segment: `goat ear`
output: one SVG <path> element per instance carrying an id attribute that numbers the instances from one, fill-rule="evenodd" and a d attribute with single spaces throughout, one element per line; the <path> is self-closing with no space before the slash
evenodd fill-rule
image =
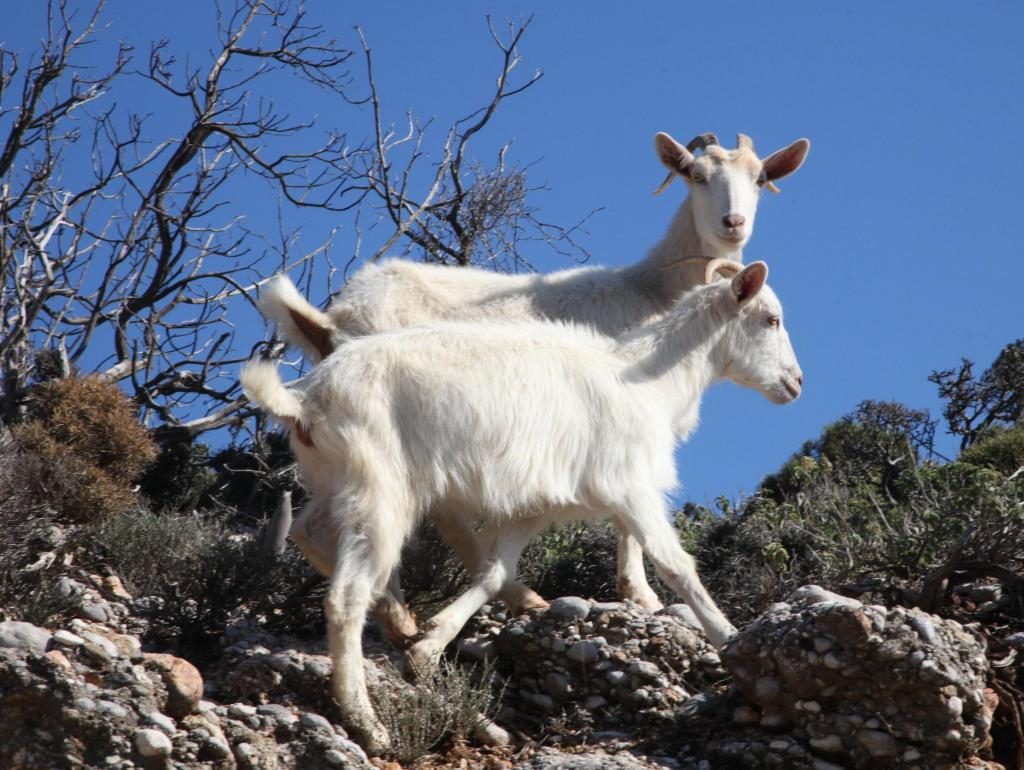
<path id="1" fill-rule="evenodd" d="M 755 298 L 764 286 L 768 272 L 767 264 L 762 261 L 756 261 L 747 266 L 732 279 L 731 285 L 732 293 L 740 307 Z"/>
<path id="2" fill-rule="evenodd" d="M 661 161 L 669 170 L 681 175 L 687 176 L 694 159 L 694 155 L 666 133 L 659 131 L 654 138 L 655 148 Z"/>
<path id="3" fill-rule="evenodd" d="M 810 141 L 802 137 L 790 145 L 773 153 L 763 160 L 763 171 L 768 182 L 782 178 L 798 170 L 804 162 L 810 147 Z"/>

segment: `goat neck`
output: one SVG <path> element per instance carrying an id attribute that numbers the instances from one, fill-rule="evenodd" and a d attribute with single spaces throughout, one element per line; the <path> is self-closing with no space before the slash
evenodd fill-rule
<path id="1" fill-rule="evenodd" d="M 698 264 L 679 264 L 684 258 L 701 256 L 730 259 L 742 263 L 742 245 L 729 245 L 720 241 L 710 242 L 701 238 L 696 227 L 691 200 L 688 196 L 675 214 L 666 233 L 641 262 L 624 269 L 625 273 L 641 286 L 666 310 L 685 292 L 703 283 L 703 267 Z"/>
<path id="2" fill-rule="evenodd" d="M 627 333 L 620 338 L 617 353 L 630 363 L 623 376 L 629 382 L 654 386 L 673 404 L 673 429 L 680 438 L 684 438 L 696 427 L 702 394 L 714 382 L 723 378 L 726 364 L 718 344 L 726 330 L 725 318 L 718 308 L 726 283 L 717 282 L 687 293 L 672 310 L 659 319 Z"/>

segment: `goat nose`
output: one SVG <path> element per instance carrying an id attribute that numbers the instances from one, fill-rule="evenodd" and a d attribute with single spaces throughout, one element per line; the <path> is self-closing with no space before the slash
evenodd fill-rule
<path id="1" fill-rule="evenodd" d="M 725 225 L 730 228 L 736 228 L 745 224 L 745 218 L 743 215 L 734 213 L 725 215 L 722 220 Z"/>
<path id="2" fill-rule="evenodd" d="M 802 373 L 800 373 L 795 378 L 798 385 L 802 388 L 803 384 L 803 378 Z"/>

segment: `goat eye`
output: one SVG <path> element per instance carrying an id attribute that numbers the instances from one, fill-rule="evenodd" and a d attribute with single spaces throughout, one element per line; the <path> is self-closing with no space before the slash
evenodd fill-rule
<path id="1" fill-rule="evenodd" d="M 691 173 L 691 180 L 695 183 L 702 184 L 707 181 L 706 177 L 702 174 L 698 173 Z"/>
<path id="2" fill-rule="evenodd" d="M 773 315 L 768 318 L 767 322 L 768 326 L 774 328 L 778 328 L 780 324 L 780 320 L 778 316 Z"/>
<path id="3" fill-rule="evenodd" d="M 766 172 L 762 171 L 757 178 L 756 183 L 759 186 L 764 186 L 768 181 Z"/>

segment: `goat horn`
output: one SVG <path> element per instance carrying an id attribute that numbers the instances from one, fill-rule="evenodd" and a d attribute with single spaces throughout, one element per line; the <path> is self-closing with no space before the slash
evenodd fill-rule
<path id="1" fill-rule="evenodd" d="M 687 148 L 690 152 L 694 152 L 697 150 L 705 150 L 707 146 L 720 144 L 717 136 L 713 133 L 707 132 L 692 139 L 687 146 Z"/>
<path id="2" fill-rule="evenodd" d="M 712 283 L 716 274 L 720 274 L 727 279 L 732 277 L 740 272 L 743 268 L 742 264 L 734 260 L 722 258 L 713 258 L 708 260 L 707 264 L 705 268 L 704 283 L 708 284 Z"/>
<path id="3" fill-rule="evenodd" d="M 742 133 L 737 133 L 737 148 L 745 148 L 754 151 L 754 145 L 752 139 L 748 136 Z"/>
<path id="4" fill-rule="evenodd" d="M 655 195 L 660 195 L 670 184 L 675 177 L 676 176 L 675 172 L 670 171 L 664 181 L 652 194 Z"/>
<path id="5" fill-rule="evenodd" d="M 765 185 L 766 189 L 775 194 L 780 193 L 780 189 L 772 182 L 768 181 Z"/>

